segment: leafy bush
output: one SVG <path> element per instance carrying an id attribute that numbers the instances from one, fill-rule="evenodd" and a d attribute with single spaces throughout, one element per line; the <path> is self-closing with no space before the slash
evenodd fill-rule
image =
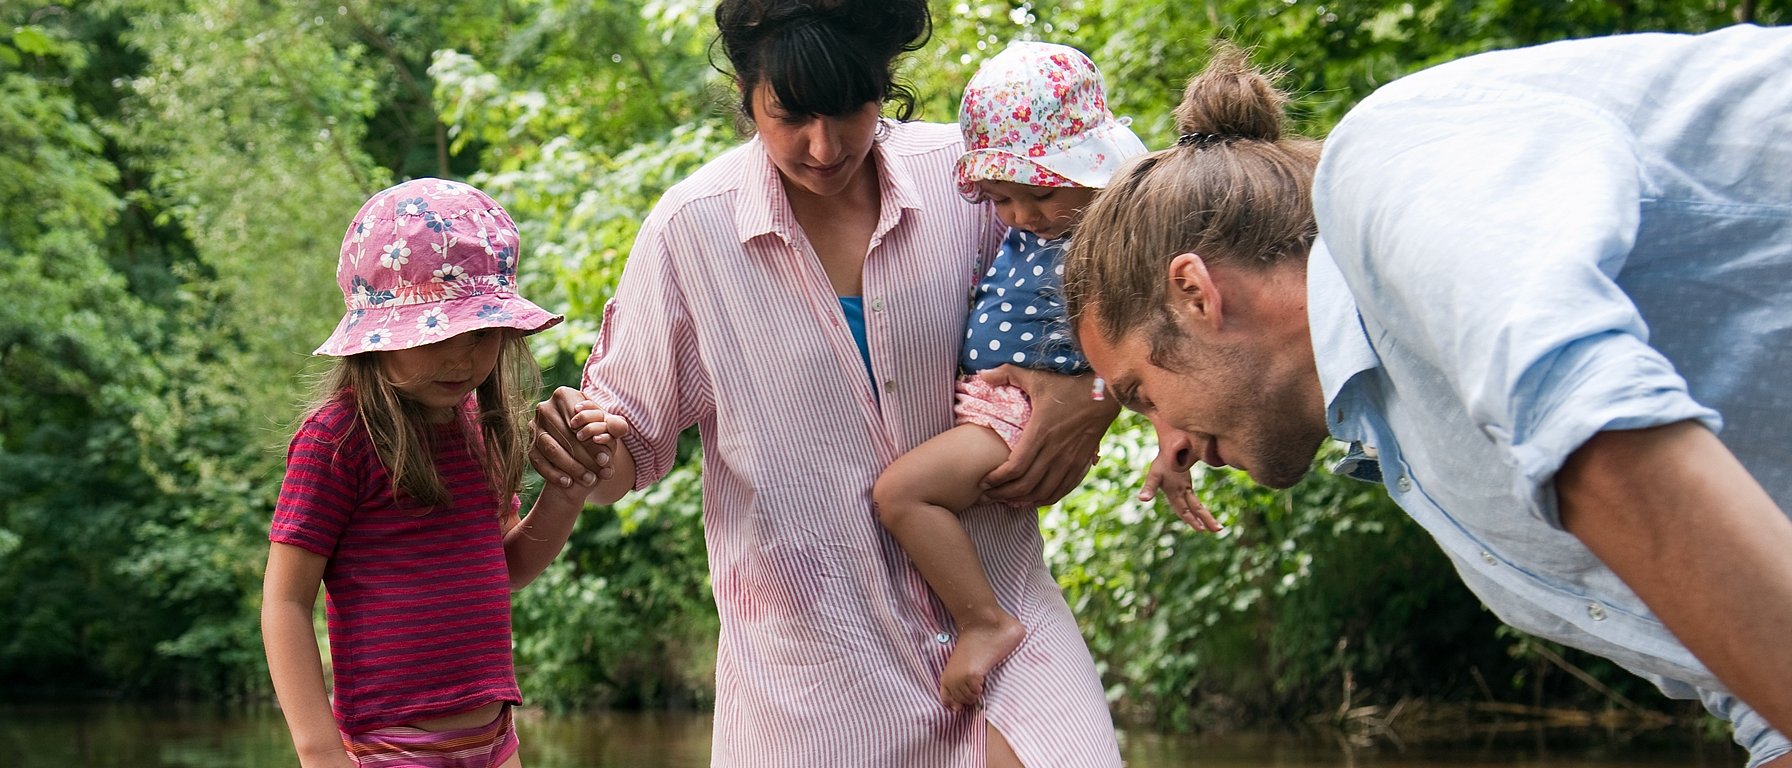
<path id="1" fill-rule="evenodd" d="M 685 460 L 658 484 L 609 508 L 587 508 L 564 554 L 537 582 L 517 594 L 513 610 L 520 682 L 531 701 L 557 707 L 592 705 L 630 708 L 703 705 L 713 699 L 715 638 L 719 627 L 709 589 L 701 519 L 700 471 L 693 457 L 695 439 L 684 440 Z"/>
<path id="2" fill-rule="evenodd" d="M 572 383 L 642 218 L 665 189 L 734 142 L 729 81 L 710 67 L 710 0 L 546 1 L 320 6 L 299 0 L 100 0 L 0 5 L 0 411 L 0 691 L 266 692 L 256 617 L 265 534 L 291 421 L 307 387 L 307 353 L 340 311 L 329 276 L 342 227 L 365 196 L 394 178 L 434 175 L 470 178 L 508 204 L 524 232 L 523 290 L 570 320 L 534 341 L 554 383 Z M 1044 515 L 1048 555 L 1123 714 L 1178 725 L 1296 718 L 1409 695 L 1461 699 L 1525 692 L 1535 700 L 1597 705 L 1621 694 L 1654 707 L 1646 685 L 1607 664 L 1502 630 L 1463 589 L 1434 544 L 1372 487 L 1319 474 L 1289 492 L 1267 492 L 1226 471 L 1203 476 L 1202 492 L 1231 528 L 1219 537 L 1189 535 L 1165 513 L 1130 500 L 1152 448 L 1148 430 L 1131 418 L 1118 425 L 1086 486 Z M 1320 136 L 1359 97 L 1408 71 L 1482 50 L 1623 30 L 1708 30 L 1748 13 L 1767 25 L 1792 20 L 1792 9 L 1726 0 L 1543 1 L 1387 0 L 1335 3 L 1217 0 L 1174 7 L 1121 0 L 969 0 L 935 4 L 935 37 L 903 66 L 924 119 L 952 122 L 962 85 L 979 62 L 1015 38 L 1077 44 L 1102 67 L 1116 105 L 1152 147 L 1172 140 L 1170 111 L 1216 35 L 1254 46 L 1256 61 L 1285 69 L 1301 130 Z M 612 509 L 588 511 L 564 557 L 516 601 L 518 660 L 529 699 L 556 704 L 701 704 L 709 697 L 716 619 L 705 576 L 697 466 L 688 439 L 680 465 L 662 485 Z M 1596 694 L 1569 666 L 1612 691 Z"/>

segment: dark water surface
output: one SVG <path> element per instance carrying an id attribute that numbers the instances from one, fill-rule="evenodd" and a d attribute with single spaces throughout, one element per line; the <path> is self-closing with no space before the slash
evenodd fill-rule
<path id="1" fill-rule="evenodd" d="M 1403 744 L 1386 737 L 1369 746 L 1347 746 L 1340 738 L 1323 735 L 1310 737 L 1253 735 L 1193 736 L 1130 731 L 1123 733 L 1123 752 L 1130 768 L 1197 766 L 1205 768 L 1339 767 L 1374 766 L 1476 768 L 1487 766 L 1549 766 L 1553 768 L 1655 768 L 1661 766 L 1740 767 L 1745 761 L 1740 751 L 1721 744 L 1700 744 L 1688 731 L 1660 732 L 1634 737 L 1596 731 L 1556 730 L 1477 736 L 1467 727 L 1452 743 Z M 199 705 L 47 705 L 0 705 L 0 768 L 287 768 L 296 764 L 282 718 L 272 707 L 223 708 Z M 527 710 L 518 715 L 525 768 L 704 768 L 708 766 L 710 717 L 702 713 L 580 713 L 559 715 Z"/>

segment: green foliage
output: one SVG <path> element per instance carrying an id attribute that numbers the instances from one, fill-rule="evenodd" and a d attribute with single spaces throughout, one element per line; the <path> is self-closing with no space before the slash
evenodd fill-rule
<path id="1" fill-rule="evenodd" d="M 535 338 L 536 351 L 546 365 L 576 366 L 582 362 L 641 221 L 666 189 L 736 141 L 728 126 L 724 80 L 708 65 L 709 5 L 682 1 L 591 4 L 554 0 L 533 5 L 533 15 L 519 22 L 497 56 L 482 59 L 453 48 L 437 51 L 428 70 L 456 147 L 480 147 L 480 171 L 469 180 L 503 201 L 516 219 L 530 256 L 521 263 L 521 282 L 533 299 L 566 314 L 569 321 Z"/>
<path id="2" fill-rule="evenodd" d="M 719 629 L 709 588 L 702 530 L 700 475 L 696 461 L 685 461 L 657 485 L 610 508 L 588 508 L 563 557 L 534 584 L 517 595 L 513 611 L 520 682 L 532 701 L 553 706 L 599 705 L 628 707 L 701 705 L 713 696 L 715 635 Z M 685 442 L 687 456 L 694 451 L 694 433 Z"/>
<path id="3" fill-rule="evenodd" d="M 121 202 L 113 187 L 121 176 L 83 110 L 74 83 L 87 76 L 91 47 L 79 27 L 13 25 L 20 19 L 0 17 L 0 30 L 10 30 L 0 47 L 0 171 L 0 296 L 0 370 L 0 489 L 0 610 L 12 619 L 0 640 L 0 669 L 19 669 L 36 681 L 141 676 L 147 665 L 132 653 L 133 627 L 103 625 L 112 616 L 154 625 L 154 617 L 137 608 L 131 586 L 111 571 L 109 559 L 129 546 L 120 529 L 129 524 L 134 477 L 105 460 L 112 446 L 129 437 L 119 411 L 95 406 L 96 399 L 113 406 L 130 386 L 129 372 L 145 362 L 145 347 L 153 338 L 153 312 L 135 299 L 107 249 L 108 231 L 118 223 Z M 63 561 L 70 553 L 94 553 L 71 568 Z"/>
<path id="4" fill-rule="evenodd" d="M 0 296 L 0 615 L 0 688 L 243 693 L 266 689 L 256 618 L 265 535 L 291 423 L 314 370 L 306 357 L 342 311 L 331 276 L 339 234 L 366 195 L 396 179 L 429 174 L 469 179 L 505 202 L 523 230 L 523 290 L 570 321 L 532 340 L 552 385 L 573 383 L 641 221 L 664 190 L 737 141 L 732 83 L 711 67 L 711 0 L 449 0 L 421 3 L 194 0 L 97 0 L 85 3 L 0 3 Z M 1203 494 L 1230 527 L 1222 536 L 1192 535 L 1164 511 L 1131 500 L 1152 449 L 1148 430 L 1131 418 L 1116 425 L 1102 461 L 1079 492 L 1044 514 L 1048 555 L 1123 714 L 1170 724 L 1304 716 L 1354 702 L 1517 693 L 1585 702 L 1586 690 L 1548 658 L 1560 650 L 1505 631 L 1465 592 L 1435 545 L 1374 488 L 1320 474 L 1288 492 L 1268 492 L 1227 471 L 1202 477 Z M 1744 3 L 1727 0 L 1364 0 L 1205 0 L 1173 6 L 1106 0 L 961 0 L 936 4 L 934 38 L 902 66 L 923 119 L 953 121 L 963 84 L 983 59 L 1016 38 L 1058 41 L 1086 49 L 1105 73 L 1115 106 L 1153 147 L 1174 138 L 1170 111 L 1216 37 L 1243 42 L 1297 94 L 1297 129 L 1319 136 L 1372 88 L 1417 68 L 1484 50 L 1622 30 L 1705 30 L 1734 21 Z M 588 510 L 564 556 L 515 601 L 519 668 L 529 700 L 561 705 L 702 703 L 710 697 L 716 620 L 706 578 L 695 445 L 688 439 L 668 480 L 614 508 Z M 1563 657 L 1636 699 L 1641 684 L 1596 659 Z M 1752 11 L 1762 24 L 1792 21 L 1781 2 Z M 1466 692 L 1476 674 L 1489 691 Z"/>
<path id="5" fill-rule="evenodd" d="M 445 50 L 430 69 L 451 113 L 469 116 L 461 136 L 486 132 L 494 167 L 471 180 L 501 200 L 517 220 L 520 235 L 531 255 L 521 263 L 521 282 L 533 300 L 567 315 L 567 321 L 531 340 L 545 364 L 581 365 L 641 221 L 665 190 L 732 143 L 732 135 L 710 123 L 670 124 L 655 136 L 615 151 L 602 146 L 583 145 L 562 134 L 536 144 L 496 142 L 502 132 L 535 133 L 534 120 L 516 120 L 551 98 L 537 90 L 518 90 L 465 55 Z M 542 111 L 533 119 L 556 124 L 568 118 Z M 487 121 L 502 118 L 503 126 Z"/>
<path id="6" fill-rule="evenodd" d="M 334 322 L 329 275 L 341 222 L 366 193 L 351 178 L 375 175 L 357 148 L 359 119 L 345 129 L 350 145 L 332 141 L 331 126 L 371 109 L 367 81 L 304 24 L 280 27 L 281 9 L 263 5 L 116 2 L 32 13 L 46 21 L 17 49 L 24 73 L 5 72 L 0 114 L 9 115 L 3 184 L 7 268 L 0 350 L 6 362 L 3 480 L 10 493 L 0 527 L 18 533 L 18 553 L 0 564 L 0 585 L 25 622 L 0 645 L 0 677 L 37 686 L 239 691 L 263 677 L 255 612 L 266 527 L 305 350 Z"/>
<path id="7" fill-rule="evenodd" d="M 1155 449 L 1148 426 L 1130 416 L 1112 430 L 1101 461 L 1076 493 L 1044 514 L 1047 554 L 1123 716 L 1171 725 L 1201 722 L 1211 727 L 1304 715 L 1334 705 L 1342 697 L 1345 675 L 1374 690 L 1352 692 L 1358 696 L 1444 695 L 1464 681 L 1458 672 L 1471 665 L 1504 663 L 1486 642 L 1495 623 L 1464 588 L 1428 536 L 1396 509 L 1377 487 L 1316 472 L 1289 492 L 1271 492 L 1232 471 L 1208 472 L 1199 480 L 1201 495 L 1227 530 L 1212 536 L 1192 532 L 1159 502 L 1141 503 L 1133 498 Z"/>

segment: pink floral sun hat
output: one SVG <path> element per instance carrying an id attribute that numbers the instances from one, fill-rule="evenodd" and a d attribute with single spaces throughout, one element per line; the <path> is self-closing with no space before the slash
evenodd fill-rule
<path id="1" fill-rule="evenodd" d="M 1090 59 L 1078 49 L 1056 44 L 1018 41 L 983 63 L 966 88 L 958 117 L 968 151 L 957 161 L 955 176 L 959 192 L 974 203 L 984 199 L 975 182 L 981 180 L 1006 181 L 1037 186 L 1102 188 L 1127 159 L 1146 153 L 1144 145 L 1129 128 L 1130 120 L 1115 117 L 1107 108 L 1102 78 Z"/>
<path id="2" fill-rule="evenodd" d="M 373 195 L 354 217 L 343 240 L 337 274 L 347 311 L 331 336 L 313 354 L 341 357 L 376 350 L 400 350 L 440 341 L 468 331 L 490 328 L 511 328 L 534 334 L 564 320 L 517 295 L 515 286 L 518 251 L 517 228 L 508 213 L 485 193 L 463 183 L 424 177 L 399 184 Z"/>

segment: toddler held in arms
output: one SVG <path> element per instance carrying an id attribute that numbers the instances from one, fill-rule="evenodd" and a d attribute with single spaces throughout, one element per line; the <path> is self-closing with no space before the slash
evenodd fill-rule
<path id="1" fill-rule="evenodd" d="M 979 277 L 961 356 L 954 427 L 901 456 L 886 469 L 872 491 L 878 515 L 954 618 L 960 632 L 940 680 L 940 699 L 953 710 L 980 704 L 987 676 L 1025 639 L 1023 625 L 998 604 L 971 540 L 956 516 L 980 499 L 982 478 L 1006 461 L 1032 409 L 1021 388 L 987 381 L 978 373 L 1009 365 L 1075 375 L 1090 369 L 1070 341 L 1060 296 L 1061 251 L 1082 210 L 1125 160 L 1146 152 L 1138 138 L 1108 110 L 1101 77 L 1087 56 L 1072 47 L 1019 41 L 983 64 L 966 88 L 959 115 L 967 150 L 956 165 L 958 189 L 970 203 L 991 202 L 1010 230 L 993 264 Z M 1189 492 L 1188 464 L 1162 454 L 1153 465 L 1145 496 L 1162 486 L 1176 511 L 1198 529 L 1219 529 Z"/>

